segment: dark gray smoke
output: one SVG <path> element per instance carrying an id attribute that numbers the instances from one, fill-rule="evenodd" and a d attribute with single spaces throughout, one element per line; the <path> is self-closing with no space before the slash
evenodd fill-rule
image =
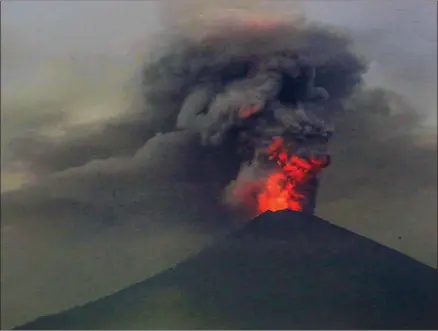
<path id="1" fill-rule="evenodd" d="M 262 151 L 272 144 L 274 137 L 282 137 L 292 153 L 308 158 L 327 154 L 327 142 L 332 133 L 335 117 L 341 114 L 345 100 L 359 84 L 367 66 L 352 52 L 348 38 L 325 27 L 304 22 L 268 23 L 266 26 L 233 24 L 217 27 L 201 36 L 194 35 L 186 38 L 170 39 L 165 52 L 145 67 L 146 100 L 154 122 L 163 130 L 188 130 L 199 135 L 203 146 L 222 146 L 228 143 L 241 154 L 242 161 L 251 161 L 243 167 L 248 175 L 248 166 L 265 167 Z"/>
<path id="2" fill-rule="evenodd" d="M 270 166 L 262 152 L 272 143 L 274 137 L 283 137 L 291 153 L 307 157 L 327 155 L 327 142 L 332 133 L 336 117 L 342 114 L 345 100 L 360 84 L 366 66 L 351 49 L 351 43 L 348 37 L 328 27 L 297 20 L 293 22 L 269 22 L 263 26 L 230 22 L 210 28 L 201 35 L 196 33 L 162 37 L 161 44 L 146 63 L 142 72 L 144 104 L 144 111 L 128 113 L 96 130 L 89 129 L 73 139 L 67 135 L 71 142 L 41 137 L 32 137 L 32 143 L 16 139 L 14 151 L 21 161 L 31 158 L 33 171 L 48 173 L 82 165 L 93 159 L 133 153 L 157 133 L 184 130 L 199 135 L 203 146 L 208 149 L 220 147 L 224 152 L 224 163 L 228 162 L 229 180 L 244 177 L 246 181 L 264 176 L 270 171 Z M 115 143 L 106 144 L 109 136 Z M 258 170 L 247 170 L 255 166 Z"/>
<path id="3" fill-rule="evenodd" d="M 352 49 L 352 42 L 347 35 L 330 27 L 299 20 L 291 23 L 278 23 L 259 26 L 232 22 L 195 34 L 160 36 L 160 44 L 155 48 L 140 74 L 142 81 L 142 99 L 139 105 L 112 119 L 96 125 L 74 127 L 58 138 L 32 134 L 13 141 L 8 151 L 21 167 L 27 167 L 32 173 L 49 175 L 75 168 L 79 169 L 92 161 L 134 156 L 156 134 L 181 130 L 197 134 L 204 146 L 191 145 L 195 153 L 175 154 L 174 166 L 197 168 L 205 173 L 203 179 L 195 179 L 191 173 L 189 179 L 205 183 L 208 181 L 223 189 L 232 179 L 238 179 L 247 182 L 267 174 L 243 162 L 250 161 L 258 167 L 258 150 L 266 147 L 276 135 L 286 138 L 294 153 L 313 154 L 327 153 L 327 141 L 336 123 L 336 143 L 331 152 L 344 151 L 350 146 L 349 155 L 342 154 L 335 162 L 347 165 L 358 155 L 366 155 L 360 148 L 374 141 L 380 147 L 388 144 L 388 149 L 395 150 L 391 143 L 402 138 L 406 147 L 414 143 L 409 131 L 418 126 L 419 118 L 416 111 L 408 107 L 401 96 L 381 90 L 368 91 L 362 87 L 362 76 L 367 66 Z M 370 158 L 380 153 L 376 145 L 366 150 Z M 198 158 L 201 154 L 204 159 L 217 158 L 208 162 L 208 170 Z M 400 127 L 400 116 L 405 124 Z M 402 114 L 393 114 L 393 108 Z M 396 138 L 387 139 L 388 135 Z"/>

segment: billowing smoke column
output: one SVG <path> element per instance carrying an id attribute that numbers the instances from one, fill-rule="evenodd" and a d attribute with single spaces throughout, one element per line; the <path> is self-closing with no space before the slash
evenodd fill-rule
<path id="1" fill-rule="evenodd" d="M 146 93 L 148 103 L 152 105 L 155 118 L 165 131 L 174 128 L 191 131 L 199 135 L 204 146 L 218 147 L 230 143 L 240 155 L 241 171 L 227 189 L 227 200 L 250 206 L 255 213 L 285 209 L 313 212 L 319 172 L 329 164 L 328 142 L 333 132 L 333 123 L 335 115 L 342 113 L 343 101 L 361 81 L 365 66 L 349 49 L 349 39 L 324 27 L 320 27 L 301 21 L 292 23 L 274 22 L 261 25 L 229 21 L 224 24 L 203 30 L 203 34 L 172 39 L 167 51 L 146 67 L 145 76 L 148 86 Z"/>

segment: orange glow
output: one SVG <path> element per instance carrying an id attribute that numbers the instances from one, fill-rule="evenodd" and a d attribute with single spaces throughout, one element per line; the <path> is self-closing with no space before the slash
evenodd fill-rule
<path id="1" fill-rule="evenodd" d="M 257 195 L 258 209 L 259 213 L 270 211 L 276 211 L 288 209 L 296 211 L 302 211 L 306 196 L 301 192 L 299 192 L 299 187 L 306 183 L 311 179 L 326 166 L 328 165 L 328 158 L 321 159 L 312 158 L 309 160 L 295 155 L 289 156 L 281 138 L 276 138 L 267 151 L 270 160 L 274 160 L 279 167 L 279 170 L 269 175 L 264 185 L 262 191 Z"/>
<path id="2" fill-rule="evenodd" d="M 244 120 L 248 118 L 254 114 L 258 113 L 260 110 L 260 106 L 258 105 L 250 105 L 252 106 L 245 107 L 240 109 L 239 111 L 239 115 L 238 115 L 240 119 Z"/>

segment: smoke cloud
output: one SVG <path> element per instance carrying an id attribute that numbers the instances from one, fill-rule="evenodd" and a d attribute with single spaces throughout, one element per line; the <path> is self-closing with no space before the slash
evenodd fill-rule
<path id="1" fill-rule="evenodd" d="M 103 12 L 111 18 L 101 24 L 102 35 L 91 37 L 91 29 L 85 33 L 92 47 L 103 48 L 105 35 L 110 36 L 112 48 L 91 56 L 88 46 L 66 36 L 57 38 L 77 43 L 56 58 L 62 62 L 34 50 L 55 43 L 50 41 L 33 45 L 2 26 L 2 327 L 8 327 L 91 300 L 143 279 L 181 260 L 244 220 L 224 207 L 223 194 L 230 191 L 234 180 L 252 182 L 264 170 L 253 166 L 255 149 L 264 147 L 272 135 L 283 134 L 306 153 L 317 150 L 331 153 L 333 163 L 321 176 L 316 214 L 406 253 L 431 265 L 436 265 L 436 130 L 422 128 L 426 111 L 417 105 L 427 105 L 435 96 L 419 72 L 414 77 L 415 84 L 400 76 L 385 76 L 387 72 L 412 65 L 424 73 L 425 58 L 399 52 L 384 58 L 387 42 L 381 42 L 382 31 L 362 34 L 299 18 L 291 20 L 272 18 L 276 24 L 248 28 L 249 20 L 222 20 L 227 17 L 175 27 L 175 16 L 164 14 L 173 27 L 165 28 L 147 43 L 146 50 L 134 59 L 127 59 L 133 54 L 112 56 L 115 50 L 123 49 L 116 41 L 118 35 L 147 34 L 145 13 L 154 12 L 154 2 L 137 3 L 143 8 L 125 9 L 135 3 L 99 5 L 91 2 L 80 10 L 80 21 L 94 24 Z M 6 75 L 9 66 L 21 68 L 22 78 L 9 93 L 7 88 L 16 72 Z M 331 139 L 308 140 L 305 124 Z M 87 56 L 67 60 L 75 47 L 86 49 Z M 371 73 L 381 80 L 386 84 L 372 88 L 367 80 Z M 298 94 L 281 93 L 289 82 Z M 245 200 L 251 187 L 243 185 L 239 194 Z M 251 117 L 241 119 L 239 115 L 242 108 Z M 400 48 L 406 48 L 403 35 L 398 39 Z M 227 194 L 227 203 L 234 203 L 236 197 Z M 374 12 L 360 11 L 360 15 L 376 16 Z M 35 79 L 38 89 L 25 85 Z M 120 28 L 116 33 L 108 26 Z"/>
<path id="2" fill-rule="evenodd" d="M 185 38 L 171 38 L 165 52 L 145 68 L 146 96 L 156 121 L 161 128 L 173 126 L 199 134 L 204 147 L 231 144 L 235 149 L 249 151 L 249 162 L 243 166 L 246 174 L 248 166 L 263 167 L 268 165 L 260 156 L 276 137 L 282 137 L 292 154 L 308 158 L 327 154 L 326 143 L 331 134 L 335 115 L 341 115 L 344 101 L 361 82 L 361 76 L 367 67 L 351 50 L 349 39 L 327 26 L 319 26 L 302 20 L 278 22 L 269 18 L 243 22 L 228 20 L 211 25 L 201 36 L 194 34 Z M 240 175 L 234 185 L 239 186 Z M 237 188 L 240 193 L 244 190 Z"/>
<path id="3" fill-rule="evenodd" d="M 282 137 L 295 154 L 310 158 L 327 154 L 326 143 L 331 134 L 335 115 L 341 115 L 344 101 L 361 82 L 361 77 L 367 67 L 352 51 L 349 39 L 327 26 L 309 23 L 302 19 L 294 21 L 270 21 L 269 17 L 264 21 L 241 22 L 237 19 L 216 22 L 201 34 L 189 33 L 160 39 L 162 46 L 142 71 L 145 109 L 126 121 L 125 114 L 114 123 L 106 124 L 103 130 L 105 136 L 115 137 L 115 144 L 102 146 L 101 138 L 92 132 L 85 134 L 84 138 L 74 138 L 67 150 L 62 142 L 52 143 L 53 139 L 34 137 L 16 141 L 13 150 L 20 160 L 30 160 L 29 169 L 38 169 L 43 172 L 57 171 L 81 165 L 90 161 L 83 152 L 85 148 L 92 151 L 92 158 L 103 158 L 135 151 L 157 133 L 170 132 L 181 129 L 200 135 L 202 145 L 206 147 L 231 146 L 230 154 L 247 149 L 250 160 L 241 159 L 238 163 L 231 163 L 230 167 L 241 168 L 241 161 L 249 161 L 256 167 L 267 166 L 258 155 L 272 143 L 274 137 Z M 242 155 L 225 155 L 225 159 L 231 161 Z M 76 157 L 58 157 L 66 152 Z M 53 162 L 55 158 L 65 163 Z M 43 155 L 37 153 L 44 149 Z"/>

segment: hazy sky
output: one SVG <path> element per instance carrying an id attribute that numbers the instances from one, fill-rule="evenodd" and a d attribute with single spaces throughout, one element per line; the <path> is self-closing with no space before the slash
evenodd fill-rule
<path id="1" fill-rule="evenodd" d="M 201 248 L 223 229 L 212 192 L 217 183 L 209 182 L 209 158 L 205 156 L 199 172 L 191 163 L 175 165 L 181 153 L 198 153 L 187 147 L 190 138 L 176 134 L 158 136 L 128 155 L 121 156 L 116 150 L 133 136 L 117 136 L 117 129 L 109 139 L 113 153 L 106 159 L 39 176 L 11 162 L 13 154 L 8 144 L 28 134 L 37 142 L 26 155 L 35 160 L 46 151 L 68 142 L 84 154 L 99 144 L 98 139 L 83 140 L 99 131 L 106 119 L 135 106 L 137 102 L 139 61 L 150 46 L 149 38 L 188 11 L 177 8 L 174 2 L 145 1 L 2 1 L 2 56 L 2 253 L 2 327 L 8 327 L 94 299 L 141 280 L 171 265 Z M 402 251 L 426 263 L 436 266 L 436 132 L 418 137 L 419 150 L 396 148 L 401 158 L 391 161 L 389 156 L 378 161 L 389 165 L 374 169 L 374 159 L 365 158 L 361 165 L 335 166 L 327 172 L 326 184 L 322 186 L 319 213 L 337 223 Z M 437 101 L 437 33 L 435 1 L 293 1 L 268 1 L 271 9 L 304 13 L 309 19 L 332 23 L 350 30 L 359 51 L 372 62 L 366 81 L 397 91 L 408 99 L 418 113 L 425 114 L 427 124 L 436 127 Z M 401 188 L 379 192 L 376 181 L 390 178 Z M 57 157 L 72 163 L 65 150 Z M 34 186 L 12 191 L 33 180 Z M 263 1 L 256 1 L 250 7 L 263 8 Z M 50 137 L 39 144 L 42 133 Z M 334 186 L 340 189 L 334 193 L 330 191 Z"/>
<path id="2" fill-rule="evenodd" d="M 157 1 L 127 1 L 123 2 L 111 1 L 106 2 L 94 1 L 81 2 L 65 1 L 58 3 L 50 1 L 13 1 L 2 3 L 2 44 L 18 43 L 32 51 L 32 57 L 36 54 L 70 56 L 74 54 L 89 56 L 95 54 L 125 55 L 138 43 L 162 26 L 162 5 Z M 297 2 L 284 1 L 271 6 L 289 10 L 292 8 L 304 11 L 309 18 L 355 29 L 374 45 L 367 49 L 378 63 L 376 70 L 384 70 L 388 76 L 385 81 L 390 80 L 400 89 L 407 90 L 419 82 L 426 84 L 424 92 L 411 93 L 412 98 L 426 108 L 436 119 L 436 98 L 430 98 L 431 91 L 436 91 L 437 81 L 435 56 L 437 44 L 436 5 L 434 1 L 402 1 L 358 0 L 353 2 L 349 1 L 311 1 Z M 404 83 L 394 83 L 402 79 Z"/>

